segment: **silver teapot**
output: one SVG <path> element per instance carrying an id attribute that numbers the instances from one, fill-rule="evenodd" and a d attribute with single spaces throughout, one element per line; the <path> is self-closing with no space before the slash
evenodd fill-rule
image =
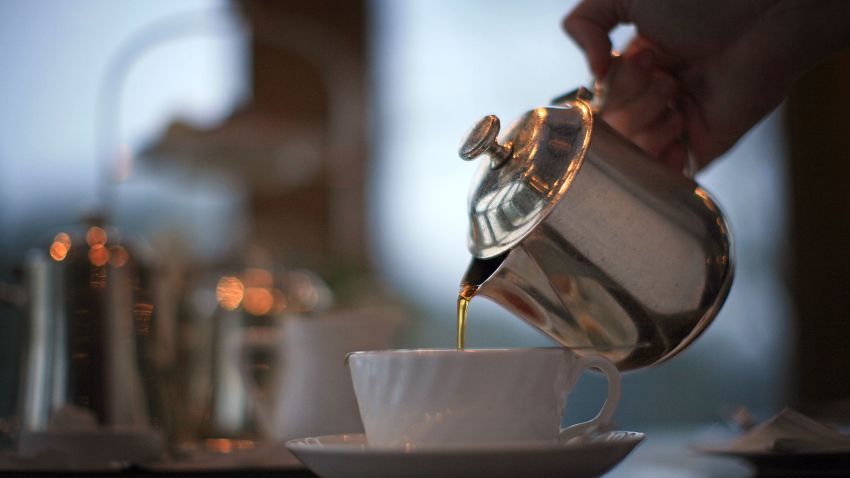
<path id="1" fill-rule="evenodd" d="M 591 353 L 607 356 L 623 371 L 652 365 L 673 357 L 695 340 L 709 325 L 724 303 L 733 279 L 732 239 L 724 216 L 711 196 L 689 177 L 663 167 L 601 120 L 591 105 L 590 95 L 573 94 L 524 114 L 499 138 L 500 124 L 496 116 L 486 116 L 473 129 L 459 151 L 464 160 L 486 155 L 470 185 L 468 247 L 473 257 L 460 288 L 491 299 L 579 355 Z"/>

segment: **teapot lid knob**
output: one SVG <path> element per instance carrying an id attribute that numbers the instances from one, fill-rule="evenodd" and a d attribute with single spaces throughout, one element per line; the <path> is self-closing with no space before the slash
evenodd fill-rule
<path id="1" fill-rule="evenodd" d="M 465 160 L 472 160 L 483 154 L 490 155 L 490 165 L 491 169 L 496 169 L 502 166 L 510 157 L 512 152 L 512 148 L 498 143 L 497 138 L 500 128 L 500 120 L 494 115 L 488 115 L 482 119 L 474 126 L 461 146 L 459 150 L 460 157 Z"/>

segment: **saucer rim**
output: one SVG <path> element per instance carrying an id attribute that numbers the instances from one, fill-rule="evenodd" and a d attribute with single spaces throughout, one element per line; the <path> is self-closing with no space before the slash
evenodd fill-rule
<path id="1" fill-rule="evenodd" d="M 285 442 L 285 447 L 294 453 L 303 450 L 319 453 L 348 454 L 360 454 L 367 453 L 375 455 L 387 455 L 410 454 L 422 455 L 429 454 L 463 454 L 505 452 L 526 452 L 530 453 L 541 452 L 568 451 L 610 447 L 612 444 L 636 447 L 646 438 L 646 433 L 621 430 L 614 430 L 604 433 L 613 434 L 623 434 L 623 436 L 610 440 L 600 439 L 592 441 L 578 441 L 566 442 L 546 441 L 467 444 L 456 446 L 435 445 L 406 448 L 402 446 L 369 446 L 365 441 L 365 433 L 353 433 L 333 434 L 292 439 Z M 320 442 L 330 439 L 336 439 L 343 436 L 347 436 L 364 441 L 353 443 L 342 442 L 326 444 Z M 308 443 L 308 440 L 315 440 L 320 443 Z"/>

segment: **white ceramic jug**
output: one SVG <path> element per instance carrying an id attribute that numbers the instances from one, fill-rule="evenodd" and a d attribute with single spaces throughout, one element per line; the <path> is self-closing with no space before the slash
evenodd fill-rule
<path id="1" fill-rule="evenodd" d="M 243 341 L 243 352 L 240 357 L 243 381 L 252 400 L 260 430 L 266 438 L 281 441 L 293 438 L 342 433 L 357 433 L 363 430 L 348 369 L 345 364 L 346 355 L 353 351 L 383 349 L 388 348 L 391 336 L 403 320 L 403 311 L 393 307 L 340 310 L 313 317 L 294 316 L 285 318 L 281 328 L 264 327 L 247 332 Z M 262 350 L 270 351 L 273 356 L 269 371 L 268 385 L 262 391 L 251 371 L 250 354 Z"/>

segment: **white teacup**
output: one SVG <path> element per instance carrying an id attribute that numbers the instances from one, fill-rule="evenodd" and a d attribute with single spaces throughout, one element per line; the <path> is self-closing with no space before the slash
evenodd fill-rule
<path id="1" fill-rule="evenodd" d="M 444 446 L 563 440 L 594 430 L 609 427 L 620 398 L 620 377 L 616 366 L 607 359 L 597 356 L 578 357 L 568 350 L 560 348 L 526 349 L 434 350 L 395 350 L 356 352 L 349 355 L 348 360 L 359 409 L 370 446 Z M 565 410 L 567 397 L 583 371 L 589 368 L 600 369 L 608 379 L 607 397 L 598 415 L 591 420 L 564 428 L 560 426 Z"/>

